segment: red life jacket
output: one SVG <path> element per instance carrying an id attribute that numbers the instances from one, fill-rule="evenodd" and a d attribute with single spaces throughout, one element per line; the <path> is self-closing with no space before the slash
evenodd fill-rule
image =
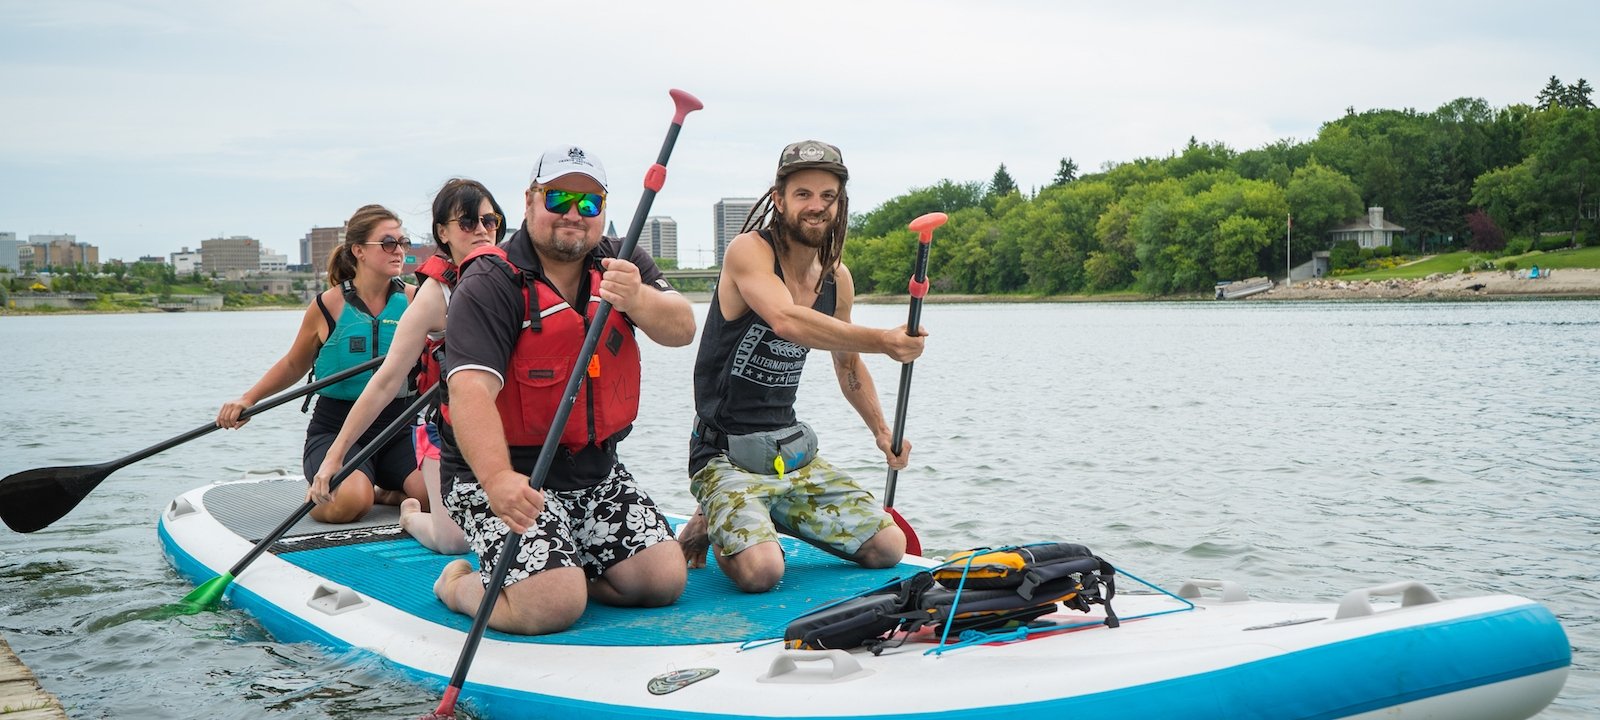
<path id="1" fill-rule="evenodd" d="M 440 382 L 442 361 L 444 350 L 444 337 L 436 338 L 426 337 L 423 352 L 414 371 L 414 384 L 418 393 L 423 393 Z M 460 270 L 445 256 L 436 253 L 415 270 L 416 275 L 441 283 L 446 289 L 453 290 L 459 278 Z"/>
<path id="2" fill-rule="evenodd" d="M 495 400 L 509 446 L 542 446 L 561 403 L 569 377 L 585 339 L 587 329 L 602 301 L 592 293 L 582 316 L 546 282 L 516 267 L 506 259 L 506 252 L 498 246 L 482 246 L 463 259 L 462 267 L 482 256 L 492 256 L 520 281 L 524 300 L 523 332 L 519 332 L 506 372 L 505 383 Z M 594 354 L 587 364 L 587 375 L 560 437 L 560 444 L 575 452 L 590 444 L 598 444 L 627 429 L 638 416 L 641 366 L 639 349 L 631 324 L 621 312 L 610 312 Z M 587 270 L 589 288 L 599 288 L 602 272 L 594 265 Z M 449 421 L 447 406 L 444 417 Z"/>

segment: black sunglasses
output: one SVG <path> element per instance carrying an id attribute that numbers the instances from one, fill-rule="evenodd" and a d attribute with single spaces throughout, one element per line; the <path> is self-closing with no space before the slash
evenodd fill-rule
<path id="1" fill-rule="evenodd" d="M 375 245 L 380 246 L 387 252 L 393 252 L 398 248 L 403 248 L 408 249 L 412 247 L 411 240 L 407 237 L 384 236 L 379 242 L 366 242 L 360 244 L 367 245 Z"/>
<path id="2" fill-rule="evenodd" d="M 457 223 L 464 232 L 475 232 L 481 224 L 487 230 L 492 232 L 499 228 L 502 222 L 501 216 L 496 213 L 489 213 L 478 217 L 464 216 L 446 221 L 446 224 L 453 222 Z"/>

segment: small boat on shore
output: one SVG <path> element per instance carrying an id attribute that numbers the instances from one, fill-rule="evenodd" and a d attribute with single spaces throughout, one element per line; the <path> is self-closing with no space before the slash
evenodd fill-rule
<path id="1" fill-rule="evenodd" d="M 1268 277 L 1256 277 L 1237 281 L 1220 281 L 1216 283 L 1215 299 L 1222 300 L 1237 299 L 1246 297 L 1270 290 L 1274 286 L 1274 282 Z"/>
<path id="2" fill-rule="evenodd" d="M 1007 633 L 945 638 L 927 628 L 880 652 L 786 649 L 780 641 L 789 622 L 810 610 L 936 565 L 912 556 L 896 568 L 867 571 L 785 538 L 788 572 L 777 589 L 761 595 L 742 594 L 714 568 L 693 571 L 681 601 L 666 608 L 623 609 L 594 605 L 566 632 L 530 638 L 489 631 L 478 650 L 461 702 L 475 717 L 694 718 L 957 718 L 1154 717 L 1211 718 L 1451 718 L 1455 720 L 1510 720 L 1534 716 L 1561 691 L 1571 662 L 1569 640 L 1552 612 L 1535 602 L 1508 594 L 1444 600 L 1417 581 L 1350 590 L 1339 602 L 1285 603 L 1254 600 L 1235 582 L 1188 580 L 1176 591 L 1132 592 L 1131 575 L 1121 574 L 1113 601 L 1120 624 L 1109 628 L 1104 612 L 1057 611 Z M 363 522 L 333 526 L 304 520 L 234 581 L 228 598 L 252 614 L 279 640 L 369 652 L 424 685 L 443 688 L 465 640 L 471 619 L 449 611 L 432 594 L 433 579 L 452 557 L 431 553 L 399 529 L 394 508 L 376 508 Z M 199 487 L 174 499 L 162 514 L 158 530 L 165 554 L 181 574 L 199 584 L 225 571 L 305 498 L 302 480 L 252 480 Z"/>

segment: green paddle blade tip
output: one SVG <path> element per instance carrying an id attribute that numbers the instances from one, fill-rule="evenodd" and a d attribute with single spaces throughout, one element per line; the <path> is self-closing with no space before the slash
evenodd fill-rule
<path id="1" fill-rule="evenodd" d="M 208 610 L 216 606 L 234 578 L 230 573 L 224 573 L 207 581 L 183 598 L 179 606 L 193 609 L 191 614 Z"/>

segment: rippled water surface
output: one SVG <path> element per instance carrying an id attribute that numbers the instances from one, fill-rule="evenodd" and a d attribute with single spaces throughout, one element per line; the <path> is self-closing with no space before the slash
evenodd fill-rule
<path id="1" fill-rule="evenodd" d="M 1191 576 L 1243 581 L 1259 599 L 1331 601 L 1350 589 L 1414 577 L 1448 596 L 1509 592 L 1540 600 L 1559 614 L 1575 648 L 1574 675 L 1546 718 L 1600 717 L 1600 676 L 1597 671 L 1600 442 L 1600 302 L 1577 301 L 1431 304 L 1211 304 L 937 305 L 925 309 L 930 351 L 916 364 L 908 436 L 915 445 L 912 466 L 900 474 L 896 504 L 933 552 L 975 545 L 1055 539 L 1079 540 L 1140 577 L 1169 586 Z M 0 631 L 75 718 L 390 718 L 423 714 L 438 700 L 369 659 L 273 642 L 249 616 L 232 610 L 161 621 L 129 619 L 139 611 L 181 598 L 191 589 L 164 562 L 154 530 L 158 513 L 170 498 L 195 486 L 258 472 L 298 472 L 305 417 L 284 405 L 236 432 L 217 432 L 114 473 L 72 515 L 27 536 L 0 529 Z M 103 463 L 204 424 L 222 402 L 240 394 L 289 346 L 300 316 L 294 312 L 0 318 L 1 476 L 35 467 Z M 643 416 L 623 452 L 630 468 L 669 511 L 690 508 L 683 468 L 693 350 L 648 347 Z M 884 472 L 869 435 L 839 395 L 826 356 L 818 354 L 807 369 L 799 411 L 821 432 L 824 454 L 878 488 Z M 891 413 L 899 366 L 877 357 L 868 361 Z M 904 307 L 859 306 L 856 320 L 885 327 L 905 321 Z"/>

